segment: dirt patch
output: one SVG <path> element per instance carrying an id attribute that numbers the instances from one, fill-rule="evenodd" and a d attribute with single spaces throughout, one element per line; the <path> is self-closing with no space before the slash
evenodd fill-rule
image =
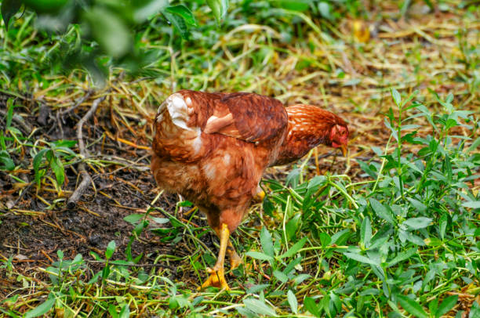
<path id="1" fill-rule="evenodd" d="M 118 139 L 140 141 L 142 132 L 135 136 L 129 131 L 114 130 L 109 115 L 105 110 L 101 111 L 85 129 L 86 141 L 90 155 L 87 170 L 92 178 L 92 183 L 72 210 L 67 207 L 66 201 L 79 183 L 78 162 L 65 165 L 65 186 L 60 194 L 50 181 L 55 177 L 51 170 L 47 169 L 46 177 L 38 189 L 31 161 L 33 155 L 23 152 L 13 153 L 12 158 L 17 168 L 11 172 L 0 172 L 0 257 L 4 260 L 11 258 L 16 272 L 29 276 L 39 267 L 46 268 L 58 260 L 57 251 L 62 249 L 65 259 L 73 259 L 77 254 L 81 254 L 94 274 L 103 267 L 103 263 L 94 261 L 93 252 L 103 257 L 108 243 L 114 239 L 117 247 L 113 259 L 127 259 L 126 249 L 133 234 L 134 225 L 124 220 L 128 215 L 145 213 L 159 192 L 149 168 L 149 151 L 145 145 L 140 149 L 112 140 L 108 136 L 115 135 Z M 165 276 L 175 279 L 187 279 L 194 274 L 177 270 L 187 252 L 180 247 L 187 243 L 179 232 L 180 242 L 166 241 L 148 230 L 163 225 L 151 223 L 149 227 L 133 240 L 131 248 L 131 257 L 143 256 L 137 265 L 147 270 L 153 269 L 165 272 Z M 61 139 L 75 140 L 76 131 L 75 124 L 86 110 L 60 118 L 51 111 L 46 115 L 41 111 L 37 118 L 20 111 L 15 115 L 19 124 L 22 120 L 32 130 L 37 129 L 35 139 L 51 142 Z M 0 299 L 21 286 L 21 282 L 15 281 L 16 276 L 8 277 L 6 270 L 0 270 Z M 176 210 L 177 196 L 163 193 L 154 206 L 177 216 Z M 156 260 L 159 255 L 177 255 L 177 259 L 166 263 Z M 157 209 L 150 211 L 150 217 L 169 218 Z M 37 278 L 48 282 L 46 274 L 36 272 Z M 0 127 L 5 131 L 5 116 L 0 116 Z M 6 103 L 0 103 L 1 113 L 6 114 Z M 213 248 L 211 234 L 205 242 Z M 40 116 L 48 116 L 39 121 L 46 122 L 43 127 L 37 120 Z M 96 125 L 97 121 L 102 121 L 102 128 Z M 97 141 L 102 138 L 106 139 L 101 143 Z"/>

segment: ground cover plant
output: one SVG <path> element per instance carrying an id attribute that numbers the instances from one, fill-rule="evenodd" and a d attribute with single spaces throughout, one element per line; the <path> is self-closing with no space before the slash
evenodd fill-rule
<path id="1" fill-rule="evenodd" d="M 351 1 L 275 2 L 231 1 L 226 11 L 211 6 L 216 1 L 172 2 L 173 9 L 153 18 L 141 15 L 138 23 L 105 2 L 92 2 L 90 15 L 108 10 L 110 22 L 119 20 L 132 37 L 121 53 L 108 46 L 116 31 L 91 32 L 91 15 L 71 17 L 58 33 L 45 29 L 45 13 L 26 0 L 18 13 L 0 28 L 0 252 L 0 312 L 4 317 L 143 316 L 187 316 L 450 317 L 480 317 L 479 173 L 480 43 L 479 5 L 477 1 Z M 207 274 L 204 268 L 214 265 L 218 242 L 205 220 L 191 204 L 157 190 L 149 169 L 149 147 L 153 133 L 151 124 L 157 107 L 169 93 L 182 88 L 212 91 L 250 91 L 273 96 L 288 104 L 309 103 L 335 111 L 349 122 L 352 137 L 347 158 L 319 147 L 293 166 L 268 169 L 262 184 L 268 195 L 262 204 L 253 205 L 250 215 L 232 238 L 245 263 L 228 277 L 231 292 L 214 289 L 196 290 Z"/>

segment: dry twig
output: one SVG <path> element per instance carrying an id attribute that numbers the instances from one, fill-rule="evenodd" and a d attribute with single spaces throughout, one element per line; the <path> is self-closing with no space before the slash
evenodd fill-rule
<path id="1" fill-rule="evenodd" d="M 83 194 L 88 188 L 92 181 L 92 179 L 85 167 L 85 163 L 82 161 L 79 165 L 79 172 L 82 177 L 82 180 L 79 185 L 74 192 L 70 197 L 67 202 L 67 207 L 70 209 L 75 208 L 76 204 Z M 95 99 L 91 108 L 79 122 L 77 125 L 77 136 L 80 153 L 84 158 L 88 158 L 88 153 L 85 147 L 83 139 L 83 126 L 92 116 L 96 111 L 99 105 L 106 97 L 106 96 Z"/>

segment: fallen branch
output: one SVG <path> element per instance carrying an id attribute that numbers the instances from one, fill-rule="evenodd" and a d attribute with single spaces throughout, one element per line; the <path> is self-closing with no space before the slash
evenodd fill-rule
<path id="1" fill-rule="evenodd" d="M 79 172 L 81 176 L 82 180 L 79 185 L 74 192 L 70 197 L 67 202 L 67 208 L 72 209 L 74 208 L 79 200 L 88 188 L 92 181 L 92 179 L 85 167 L 85 163 L 81 162 L 79 165 Z M 80 152 L 85 160 L 89 155 L 85 147 L 83 136 L 83 126 L 92 116 L 96 111 L 99 105 L 107 97 L 103 96 L 95 100 L 94 101 L 91 108 L 77 124 L 77 133 L 78 145 Z"/>

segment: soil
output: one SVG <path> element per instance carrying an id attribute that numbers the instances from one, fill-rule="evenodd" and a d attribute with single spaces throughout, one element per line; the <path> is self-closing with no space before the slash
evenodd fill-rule
<path id="1" fill-rule="evenodd" d="M 46 268 L 58 260 L 57 250 L 63 251 L 65 260 L 73 259 L 77 254 L 81 254 L 94 274 L 104 265 L 100 262 L 96 262 L 92 252 L 104 257 L 106 248 L 110 241 L 115 240 L 117 250 L 111 259 L 127 259 L 126 248 L 133 234 L 134 226 L 123 219 L 133 213 L 144 214 L 159 192 L 149 168 L 149 150 L 139 149 L 110 141 L 102 144 L 97 143 L 87 148 L 92 160 L 104 161 L 89 164 L 87 170 L 92 177 L 95 188 L 90 185 L 77 204 L 68 209 L 66 202 L 79 183 L 78 162 L 65 166 L 65 174 L 66 182 L 62 193 L 57 192 L 46 178 L 37 189 L 30 155 L 22 153 L 12 158 L 21 171 L 10 172 L 0 171 L 0 258 L 4 260 L 11 259 L 16 272 L 30 277 L 32 272 L 39 267 Z M 19 110 L 11 125 L 20 129 L 26 125 L 31 131 L 22 131 L 25 136 L 33 131 L 35 140 L 45 140 L 50 142 L 61 139 L 76 140 L 76 129 L 75 125 L 88 109 L 81 109 L 62 118 L 50 111 L 46 114 L 41 106 L 39 113 L 34 117 L 23 109 Z M 174 270 L 176 260 L 167 264 L 160 261 L 154 262 L 158 255 L 170 254 L 177 255 L 180 260 L 187 253 L 178 246 L 185 243 L 160 242 L 160 238 L 149 231 L 144 230 L 138 238 L 134 239 L 131 249 L 133 258 L 143 255 L 137 266 L 142 266 L 147 270 L 154 268 L 163 271 L 173 279 L 184 278 L 184 274 Z M 112 129 L 104 111 L 100 110 L 84 129 L 87 144 L 92 143 L 104 134 L 104 129 Z M 17 287 L 21 287 L 21 283 L 8 276 L 6 270 L 0 270 L 0 300 Z M 176 215 L 176 204 L 178 197 L 174 195 L 163 194 L 154 206 Z M 6 97 L 0 95 L 0 128 L 5 131 Z M 158 210 L 151 210 L 150 217 L 167 217 Z M 130 133 L 123 133 L 122 138 L 137 139 Z M 10 173 L 27 182 L 22 183 L 11 177 Z M 207 244 L 212 244 L 212 236 L 208 234 Z M 50 178 L 56 178 L 50 170 L 46 175 Z M 42 280 L 41 273 L 36 272 L 36 278 Z M 153 223 L 150 227 L 161 227 Z M 99 122 L 103 125 L 100 129 Z"/>

